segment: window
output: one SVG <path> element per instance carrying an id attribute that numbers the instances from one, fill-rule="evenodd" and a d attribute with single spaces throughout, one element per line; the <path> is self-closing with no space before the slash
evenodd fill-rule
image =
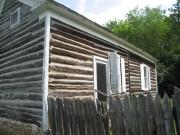
<path id="1" fill-rule="evenodd" d="M 110 53 L 109 54 L 110 71 L 110 79 L 111 89 L 111 93 L 115 94 L 118 93 L 126 92 L 126 88 L 125 73 L 125 63 L 124 58 L 121 58 L 120 55 L 117 54 L 117 52 L 112 52 Z"/>
<path id="2" fill-rule="evenodd" d="M 95 99 L 99 99 L 101 101 L 106 101 L 107 99 L 107 97 L 105 96 L 112 94 L 116 94 L 124 92 L 126 92 L 126 88 L 125 73 L 125 63 L 124 58 L 121 58 L 120 55 L 117 54 L 117 52 L 112 52 L 110 53 L 109 54 L 109 59 L 105 59 L 100 57 L 94 56 L 94 85 L 95 95 Z"/>
<path id="3" fill-rule="evenodd" d="M 108 61 L 109 60 L 98 57 L 94 56 L 94 83 L 95 95 L 95 99 L 99 99 L 101 101 L 107 101 L 106 93 L 107 94 L 108 94 L 109 84 L 108 85 L 109 79 L 108 65 Z"/>
<path id="4" fill-rule="evenodd" d="M 12 14 L 11 12 L 10 19 L 10 28 L 12 28 L 18 24 L 19 22 L 20 24 L 20 8 L 17 8 Z"/>
<path id="5" fill-rule="evenodd" d="M 141 86 L 142 90 L 150 90 L 151 89 L 150 74 L 150 69 L 147 65 L 143 64 L 140 65 L 141 75 Z"/>

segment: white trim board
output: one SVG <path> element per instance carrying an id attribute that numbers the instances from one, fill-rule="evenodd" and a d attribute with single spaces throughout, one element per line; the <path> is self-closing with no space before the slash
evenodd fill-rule
<path id="1" fill-rule="evenodd" d="M 51 19 L 49 15 L 50 14 L 44 14 L 45 20 L 45 32 L 44 47 L 43 64 L 43 76 L 42 80 L 43 84 L 42 83 L 43 93 L 43 122 L 42 127 L 43 125 L 43 131 L 47 131 L 49 127 L 48 126 L 48 100 L 47 102 L 48 94 L 48 87 L 49 75 L 48 77 L 49 71 L 49 51 L 50 35 L 50 23 Z M 40 19 L 44 18 L 43 17 L 44 16 L 40 16 L 43 18 L 38 18 Z"/>
<path id="2" fill-rule="evenodd" d="M 93 56 L 93 71 L 94 75 L 93 73 L 94 79 L 94 97 L 96 103 L 97 95 L 97 91 L 96 92 L 95 90 L 97 90 L 97 74 L 96 75 L 97 71 L 97 67 L 96 63 L 100 63 L 106 65 L 106 75 L 107 79 L 106 77 L 107 89 L 107 95 L 109 95 L 110 94 L 108 90 L 110 90 L 109 81 L 109 72 L 108 63 L 108 59 L 102 58 L 103 57 Z"/>

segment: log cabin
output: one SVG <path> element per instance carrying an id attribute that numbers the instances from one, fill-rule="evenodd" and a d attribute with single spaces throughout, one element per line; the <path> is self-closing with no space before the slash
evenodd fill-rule
<path id="1" fill-rule="evenodd" d="M 157 93 L 157 81 L 156 64 L 157 60 L 147 53 L 122 39 L 113 33 L 103 27 L 61 4 L 51 0 L 1 0 L 0 3 L 0 117 L 3 117 L 36 124 L 42 127 L 45 132 L 48 128 L 48 109 L 47 96 L 76 97 L 91 98 L 101 100 L 107 100 L 105 96 L 127 93 L 143 93 L 147 91 Z"/>

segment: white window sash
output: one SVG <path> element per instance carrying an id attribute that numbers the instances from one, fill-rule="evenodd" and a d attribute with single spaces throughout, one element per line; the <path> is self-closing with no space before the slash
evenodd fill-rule
<path id="1" fill-rule="evenodd" d="M 122 92 L 126 92 L 126 82 L 125 69 L 125 62 L 124 58 L 121 58 L 121 69 L 122 83 Z"/>
<path id="2" fill-rule="evenodd" d="M 151 81 L 150 76 L 150 69 L 147 65 L 143 64 L 140 65 L 141 79 L 141 89 L 144 90 L 150 90 L 151 88 L 151 82 L 150 79 Z M 146 71 L 146 76 L 144 76 L 144 74 Z"/>

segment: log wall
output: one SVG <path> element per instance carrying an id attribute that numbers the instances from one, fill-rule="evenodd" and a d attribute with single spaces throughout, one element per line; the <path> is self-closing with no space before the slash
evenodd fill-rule
<path id="1" fill-rule="evenodd" d="M 140 68 L 140 64 L 144 63 L 145 64 L 149 66 L 150 68 L 150 73 L 151 87 L 151 91 L 156 92 L 156 80 L 155 69 L 155 65 L 146 61 L 141 58 L 139 58 L 136 56 L 132 54 L 130 54 L 129 59 L 129 63 L 130 79 L 130 88 L 132 92 L 142 92 L 141 89 L 141 81 Z"/>
<path id="2" fill-rule="evenodd" d="M 133 92 L 137 92 L 141 89 L 140 74 L 140 65 L 142 62 L 151 65 L 152 75 L 154 74 L 154 65 L 145 61 L 138 57 L 133 55 L 127 51 L 119 47 L 118 48 L 109 43 L 98 38 L 92 35 L 86 33 L 81 30 L 75 28 L 65 24 L 64 23 L 54 19 L 51 19 L 51 31 L 50 50 L 49 73 L 49 95 L 60 96 L 94 96 L 93 74 L 93 56 L 98 56 L 104 58 L 108 58 L 108 53 L 114 51 L 112 50 L 117 50 L 119 55 L 125 59 L 126 86 L 128 93 L 130 88 Z M 152 82 L 154 87 L 156 85 Z M 154 79 L 154 75 L 153 77 L 153 81 Z"/>
<path id="3" fill-rule="evenodd" d="M 38 17 L 35 19 L 31 19 L 31 13 L 30 8 L 23 4 L 15 0 L 6 0 L 2 14 L 0 17 L 0 117 L 4 117 L 21 121 L 26 122 L 33 123 L 41 126 L 42 116 L 42 77 L 43 57 L 45 20 L 39 21 Z M 9 20 L 10 22 L 10 13 L 19 7 L 21 7 L 21 20 L 20 24 L 16 27 L 10 30 Z"/>

